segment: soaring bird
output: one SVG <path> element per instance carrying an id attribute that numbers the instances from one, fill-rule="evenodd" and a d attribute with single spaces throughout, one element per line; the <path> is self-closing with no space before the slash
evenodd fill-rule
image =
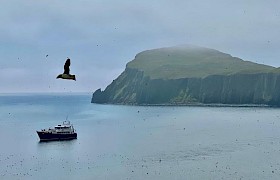
<path id="1" fill-rule="evenodd" d="M 69 68 L 71 63 L 69 58 L 67 58 L 67 59 L 64 66 L 64 72 L 63 74 L 59 74 L 57 77 L 58 80 L 58 78 L 70 80 L 74 80 L 76 81 L 75 75 L 71 75 L 70 72 L 70 68 Z"/>

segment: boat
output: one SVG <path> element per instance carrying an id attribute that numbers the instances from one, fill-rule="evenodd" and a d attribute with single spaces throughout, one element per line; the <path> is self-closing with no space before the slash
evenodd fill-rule
<path id="1" fill-rule="evenodd" d="M 72 124 L 70 124 L 70 121 L 64 121 L 63 123 L 58 125 L 53 128 L 45 129 L 43 129 L 39 131 L 37 131 L 37 133 L 40 139 L 40 141 L 47 141 L 64 140 L 68 140 L 77 139 L 77 134 Z"/>

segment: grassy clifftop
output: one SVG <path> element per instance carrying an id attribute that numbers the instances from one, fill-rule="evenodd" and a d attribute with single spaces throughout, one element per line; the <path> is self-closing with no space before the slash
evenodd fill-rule
<path id="1" fill-rule="evenodd" d="M 127 68 L 136 69 L 143 71 L 145 76 L 148 76 L 152 79 L 168 79 L 191 78 L 202 78 L 206 77 L 210 75 L 230 75 L 240 73 L 244 74 L 265 73 L 275 70 L 275 67 L 255 63 L 247 61 L 234 57 L 230 55 L 216 50 L 194 46 L 178 46 L 174 47 L 164 48 L 144 51 L 136 55 L 135 59 L 127 64 Z"/>
<path id="2" fill-rule="evenodd" d="M 280 106 L 280 68 L 249 62 L 212 49 L 190 46 L 182 46 L 178 47 L 164 48 L 145 51 L 136 55 L 135 59 L 128 63 L 124 72 L 108 86 L 104 91 L 98 90 L 93 93 L 92 102 L 97 103 L 151 105 L 163 104 L 174 105 L 199 104 L 228 104 L 232 105 L 253 104 L 263 105 Z"/>

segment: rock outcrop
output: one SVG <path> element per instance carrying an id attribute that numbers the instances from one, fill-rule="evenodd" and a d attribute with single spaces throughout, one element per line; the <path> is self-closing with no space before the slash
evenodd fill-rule
<path id="1" fill-rule="evenodd" d="M 280 106 L 280 74 L 278 69 L 273 67 L 242 60 L 212 49 L 186 46 L 167 48 L 145 51 L 137 55 L 134 60 L 128 63 L 124 72 L 103 91 L 100 88 L 93 93 L 92 102 L 97 103 L 124 104 L 149 105 L 176 105 L 201 104 L 254 105 L 263 105 Z"/>

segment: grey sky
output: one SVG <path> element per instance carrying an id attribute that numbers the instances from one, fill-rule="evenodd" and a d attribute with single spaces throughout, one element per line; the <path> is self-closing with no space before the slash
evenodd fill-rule
<path id="1" fill-rule="evenodd" d="M 124 70 L 126 63 L 133 59 L 136 54 L 144 50 L 183 44 L 192 44 L 216 49 L 247 60 L 274 66 L 280 66 L 280 52 L 278 48 L 280 44 L 280 0 L 237 0 L 233 1 L 227 0 L 144 0 L 140 1 L 122 0 L 49 0 L 45 1 L 25 0 L 0 0 L 0 7 L 0 92 L 91 92 L 101 87 L 103 89 Z M 77 75 L 77 81 L 55 80 L 57 74 L 62 73 L 64 63 L 67 57 L 71 57 L 71 73 Z"/>

